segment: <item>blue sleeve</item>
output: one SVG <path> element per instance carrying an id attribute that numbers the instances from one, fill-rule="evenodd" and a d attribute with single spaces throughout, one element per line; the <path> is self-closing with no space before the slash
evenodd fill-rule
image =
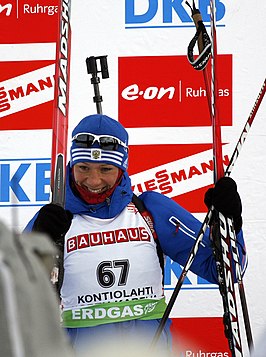
<path id="1" fill-rule="evenodd" d="M 143 193 L 139 196 L 143 201 L 147 209 L 152 215 L 154 222 L 154 226 L 163 252 L 173 260 L 183 266 L 186 264 L 187 260 L 201 227 L 202 223 L 198 220 L 189 212 L 183 208 L 171 199 L 159 193 L 152 191 L 148 191 Z M 209 237 L 209 228 L 207 228 L 195 258 L 191 266 L 190 270 L 196 274 L 212 283 L 217 283 L 217 276 L 216 265 Z M 240 261 L 243 268 L 245 253 L 243 236 L 242 231 L 237 235 L 238 245 L 243 249 L 238 249 Z"/>
<path id="2" fill-rule="evenodd" d="M 33 225 L 38 215 L 39 211 L 38 211 L 28 223 L 24 229 L 23 232 L 31 232 L 33 227 Z"/>

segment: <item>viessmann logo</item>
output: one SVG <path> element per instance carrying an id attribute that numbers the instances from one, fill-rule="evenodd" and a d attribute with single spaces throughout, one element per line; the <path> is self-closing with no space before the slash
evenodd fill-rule
<path id="1" fill-rule="evenodd" d="M 37 3 L 37 4 L 32 5 L 28 3 L 24 3 L 20 5 L 19 0 L 17 0 L 15 4 L 11 3 L 3 4 L 0 3 L 0 15 L 6 16 L 10 16 L 13 12 L 16 13 L 16 17 L 18 18 L 23 15 L 27 15 L 44 14 L 50 16 L 56 15 L 58 12 L 58 6 L 56 5 L 42 5 Z"/>
<path id="2" fill-rule="evenodd" d="M 0 118 L 50 101 L 52 101 L 54 96 L 54 74 L 55 66 L 52 64 L 16 77 L 0 82 Z"/>
<path id="3" fill-rule="evenodd" d="M 183 0 L 176 0 L 172 1 L 166 0 L 125 0 L 125 24 L 127 29 L 138 28 L 145 28 L 180 27 L 187 27 L 194 26 L 191 16 L 191 12 L 189 8 Z M 196 4 L 200 10 L 203 20 L 206 24 L 210 21 L 209 0 L 197 0 Z M 216 0 L 216 16 L 217 26 L 224 26 L 221 22 L 225 15 L 226 9 L 223 0 Z M 189 1 L 190 5 L 193 1 Z"/>
<path id="4" fill-rule="evenodd" d="M 133 189 L 135 193 L 141 193 L 147 191 L 154 191 L 159 192 L 171 198 L 199 189 L 212 183 L 214 166 L 212 158 L 212 150 L 207 150 L 181 159 L 177 160 L 131 175 L 132 190 Z M 226 167 L 229 163 L 228 148 L 226 144 L 223 148 L 225 153 L 223 157 L 223 163 Z"/>

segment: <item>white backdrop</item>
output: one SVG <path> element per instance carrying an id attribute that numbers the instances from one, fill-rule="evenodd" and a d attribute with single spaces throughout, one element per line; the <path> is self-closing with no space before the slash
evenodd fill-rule
<path id="1" fill-rule="evenodd" d="M 92 100 L 93 90 L 89 76 L 86 71 L 85 58 L 91 56 L 108 55 L 110 79 L 101 80 L 100 87 L 103 98 L 103 112 L 112 117 L 118 118 L 118 58 L 126 56 L 160 56 L 185 55 L 188 43 L 195 33 L 194 28 L 186 26 L 174 12 L 171 25 L 179 26 L 166 27 L 162 20 L 162 1 L 135 0 L 136 12 L 143 13 L 147 11 L 149 3 L 158 3 L 157 15 L 148 23 L 143 24 L 144 28 L 126 28 L 125 17 L 126 6 L 131 2 L 102 0 L 98 1 L 72 0 L 72 12 L 71 16 L 72 32 L 70 110 L 69 117 L 69 137 L 73 127 L 85 116 L 97 111 Z M 266 182 L 264 165 L 266 161 L 266 100 L 264 99 L 235 166 L 232 176 L 237 182 L 243 205 L 244 231 L 250 264 L 244 278 L 245 287 L 255 344 L 266 325 L 265 278 L 266 272 L 265 245 L 266 217 Z M 223 141 L 229 143 L 227 150 L 232 152 L 255 101 L 265 77 L 266 40 L 265 42 L 266 25 L 264 15 L 266 11 L 266 3 L 261 0 L 249 1 L 245 0 L 219 1 L 226 7 L 225 15 L 220 22 L 221 26 L 217 26 L 218 54 L 233 54 L 233 127 L 222 127 Z M 0 144 L 1 160 L 29 158 L 36 157 L 49 159 L 51 154 L 51 129 L 38 131 L 0 131 Z M 141 144 L 156 143 L 159 137 L 163 143 L 175 143 L 212 142 L 210 128 L 181 129 L 165 128 L 129 128 L 130 144 Z M 190 291 L 188 303 L 187 291 L 182 291 L 174 311 L 175 316 L 221 316 L 221 300 L 217 291 L 210 292 L 207 304 L 204 289 L 194 297 Z M 55 59 L 55 43 L 28 45 L 26 51 L 22 51 L 20 46 L 0 45 L 0 61 L 16 60 L 21 61 L 37 59 Z M 0 206 L 0 218 L 9 226 L 21 230 L 33 214 L 39 207 L 31 206 L 18 207 L 15 196 L 13 208 L 12 203 Z M 25 184 L 28 188 L 27 194 L 34 196 L 32 184 L 34 180 L 32 171 L 25 179 Z M 189 12 L 184 2 L 178 1 L 185 9 Z M 203 214 L 198 212 L 197 217 L 203 218 Z"/>

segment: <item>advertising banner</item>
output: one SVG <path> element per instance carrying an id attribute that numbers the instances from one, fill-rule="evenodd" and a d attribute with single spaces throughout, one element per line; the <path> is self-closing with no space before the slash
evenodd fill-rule
<path id="1" fill-rule="evenodd" d="M 119 117 L 123 125 L 127 127 L 184 127 L 211 126 L 210 117 L 204 80 L 202 73 L 198 74 L 189 63 L 186 56 L 140 56 L 136 57 L 125 57 L 119 58 Z M 220 78 L 218 92 L 220 99 L 221 112 L 220 110 L 221 125 L 232 125 L 232 55 L 220 55 L 217 64 L 217 74 Z M 127 68 L 131 68 L 130 72 Z"/>
<path id="2" fill-rule="evenodd" d="M 187 58 L 187 47 L 195 32 L 190 9 L 183 1 L 154 0 L 96 1 L 73 0 L 71 11 L 71 25 L 72 33 L 70 78 L 69 133 L 83 117 L 96 112 L 91 81 L 86 66 L 86 57 L 107 55 L 110 79 L 100 79 L 103 112 L 121 122 L 129 133 L 129 172 L 134 192 L 139 193 L 150 190 L 162 193 L 174 200 L 201 220 L 205 217 L 204 193 L 213 183 L 212 130 L 203 73 L 192 68 Z M 52 127 L 54 100 L 55 66 L 59 0 L 0 0 L 0 219 L 20 233 L 36 211 L 51 200 L 50 190 Z M 217 66 L 219 113 L 222 129 L 223 161 L 225 169 L 229 163 L 235 146 L 255 101 L 265 77 L 265 61 L 266 49 L 264 35 L 266 28 L 263 16 L 266 10 L 266 3 L 257 1 L 253 4 L 238 1 L 216 0 L 216 10 L 218 53 Z M 266 320 L 261 312 L 266 310 L 264 276 L 266 272 L 264 249 L 266 186 L 265 176 L 262 172 L 265 164 L 266 126 L 263 118 L 266 108 L 264 100 L 232 174 L 237 183 L 243 205 L 243 228 L 249 256 L 249 265 L 244 278 L 254 339 L 258 340 Z M 222 300 L 217 286 L 201 279 L 189 271 L 171 314 L 175 356 L 186 357 L 230 357 L 227 339 L 224 335 Z M 165 263 L 165 295 L 169 300 L 182 270 L 181 266 L 167 257 Z M 210 16 L 209 1 L 199 0 L 196 4 L 200 9 L 207 30 L 210 35 Z M 241 326 L 245 356 L 248 356 L 242 319 Z M 208 67 L 207 76 L 212 76 Z"/>

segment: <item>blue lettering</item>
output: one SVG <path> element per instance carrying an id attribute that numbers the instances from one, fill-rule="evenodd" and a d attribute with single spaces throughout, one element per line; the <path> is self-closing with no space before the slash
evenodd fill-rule
<path id="1" fill-rule="evenodd" d="M 172 285 L 171 280 L 171 272 L 173 272 L 177 278 L 179 278 L 181 274 L 182 270 L 180 266 L 180 265 L 173 261 L 168 257 L 167 256 L 166 260 L 164 272 L 164 285 Z M 187 277 L 186 277 L 184 281 L 184 284 L 191 284 L 191 283 Z"/>
<path id="2" fill-rule="evenodd" d="M 135 14 L 135 0 L 126 0 L 125 9 L 125 19 L 126 23 L 145 23 L 149 21 L 154 17 L 157 12 L 158 8 L 158 0 L 148 0 L 148 10 L 143 14 Z"/>
<path id="3" fill-rule="evenodd" d="M 174 10 L 181 20 L 183 22 L 192 22 L 192 19 L 184 9 L 184 8 L 182 5 L 183 0 L 164 0 L 163 3 L 163 23 L 172 23 L 172 12 L 174 8 Z"/>
<path id="4" fill-rule="evenodd" d="M 21 164 L 11 179 L 10 178 L 10 165 L 8 164 L 1 164 L 0 167 L 0 201 L 3 202 L 8 202 L 10 199 L 10 192 L 9 187 L 12 189 L 18 200 L 22 202 L 29 201 L 30 201 L 28 197 L 22 188 L 19 183 L 22 178 L 28 169 L 30 165 L 31 164 Z"/>
<path id="5" fill-rule="evenodd" d="M 142 13 L 137 13 L 135 6 L 136 0 L 125 0 L 125 24 L 134 24 L 147 23 L 153 19 L 157 14 L 162 13 L 162 18 L 157 20 L 157 25 L 162 24 L 168 24 L 174 22 L 173 17 L 174 12 L 180 19 L 182 23 L 192 24 L 192 20 L 189 7 L 184 5 L 184 0 L 147 0 L 147 10 Z M 210 0 L 199 0 L 198 5 L 204 22 L 210 22 Z M 216 0 L 216 21 L 220 21 L 225 15 L 225 6 L 222 0 Z M 162 9 L 158 9 L 159 4 Z M 144 0 L 142 0 L 143 4 Z"/>
<path id="6" fill-rule="evenodd" d="M 202 16 L 203 22 L 210 22 L 210 12 L 209 8 L 210 2 L 209 0 L 199 0 L 199 8 Z M 225 6 L 220 0 L 216 0 L 215 2 L 216 6 L 216 21 L 219 21 L 224 17 L 225 13 Z"/>
<path id="7" fill-rule="evenodd" d="M 46 172 L 50 171 L 50 163 L 37 163 L 36 166 L 36 201 L 48 201 L 49 199 L 49 193 L 46 193 L 45 191 L 45 187 L 49 186 L 50 182 L 50 178 L 46 178 L 45 175 Z"/>
<path id="8" fill-rule="evenodd" d="M 167 286 L 171 286 L 172 288 L 173 282 L 172 284 L 171 274 L 174 273 L 178 280 L 181 275 L 183 268 L 177 263 L 173 261 L 168 257 L 166 257 L 165 267 L 164 272 L 164 285 Z M 204 279 L 198 276 L 196 276 L 196 285 L 190 281 L 188 277 L 186 275 L 186 277 L 183 284 L 187 287 L 192 288 L 197 286 L 200 285 L 207 285 L 205 284 L 211 285 L 211 283 Z"/>

